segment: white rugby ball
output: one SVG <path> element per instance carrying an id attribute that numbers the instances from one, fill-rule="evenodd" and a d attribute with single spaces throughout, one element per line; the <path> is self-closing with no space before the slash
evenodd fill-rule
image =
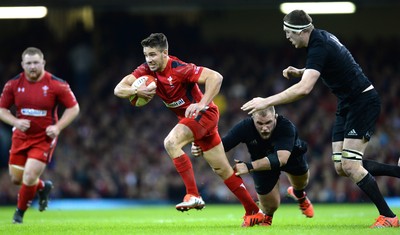
<path id="1" fill-rule="evenodd" d="M 138 78 L 133 82 L 132 87 L 138 88 L 145 85 L 148 87 L 156 87 L 156 80 L 153 76 L 149 75 L 145 75 Z M 133 95 L 128 98 L 133 106 L 140 107 L 145 105 L 148 103 L 152 100 L 152 97 L 148 99 L 143 98 L 136 95 Z"/>

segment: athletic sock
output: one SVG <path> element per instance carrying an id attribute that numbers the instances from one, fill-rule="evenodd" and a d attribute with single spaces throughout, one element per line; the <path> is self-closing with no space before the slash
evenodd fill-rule
<path id="1" fill-rule="evenodd" d="M 299 203 L 301 203 L 305 201 L 306 192 L 305 194 L 304 189 L 300 190 L 297 190 L 293 188 L 293 192 L 294 194 L 297 198 Z"/>
<path id="2" fill-rule="evenodd" d="M 400 178 L 400 167 L 396 165 L 385 164 L 374 161 L 364 159 L 362 162 L 363 163 L 363 167 L 373 176 L 390 176 Z"/>
<path id="3" fill-rule="evenodd" d="M 225 185 L 229 188 L 232 193 L 237 197 L 244 207 L 246 212 L 246 215 L 251 215 L 257 213 L 258 213 L 259 209 L 257 205 L 244 185 L 243 179 L 239 176 L 236 176 L 234 173 L 233 175 L 225 180 L 224 181 Z"/>
<path id="4" fill-rule="evenodd" d="M 367 194 L 370 199 L 376 206 L 380 214 L 381 215 L 392 218 L 396 216 L 389 207 L 383 197 L 373 176 L 369 173 L 361 180 L 356 184 Z"/>
<path id="5" fill-rule="evenodd" d="M 191 194 L 195 196 L 200 196 L 199 192 L 197 187 L 193 169 L 192 164 L 189 157 L 188 158 L 187 154 L 184 154 L 179 157 L 173 159 L 173 162 L 175 166 L 177 171 L 180 175 L 185 185 L 187 194 Z"/>
<path id="6" fill-rule="evenodd" d="M 18 209 L 25 211 L 31 205 L 32 201 L 33 200 L 36 193 L 36 191 L 37 185 L 29 186 L 22 184 L 22 185 L 19 191 L 18 197 L 18 201 L 17 205 Z"/>
<path id="7" fill-rule="evenodd" d="M 35 190 L 40 191 L 43 189 L 45 185 L 43 180 L 40 179 L 38 180 L 37 189 Z"/>

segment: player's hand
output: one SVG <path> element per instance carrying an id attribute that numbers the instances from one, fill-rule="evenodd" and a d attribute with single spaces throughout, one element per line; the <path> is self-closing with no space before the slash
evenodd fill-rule
<path id="1" fill-rule="evenodd" d="M 142 98 L 149 99 L 153 98 L 153 97 L 156 93 L 156 88 L 157 86 L 153 83 L 152 83 L 147 86 L 143 85 L 139 87 L 138 87 L 136 92 L 137 96 L 141 97 Z"/>
<path id="2" fill-rule="evenodd" d="M 247 111 L 249 115 L 257 111 L 265 109 L 270 106 L 269 105 L 266 101 L 267 101 L 267 98 L 266 98 L 256 97 L 258 98 L 254 98 L 243 105 L 241 108 L 243 111 Z"/>
<path id="3" fill-rule="evenodd" d="M 204 111 L 208 109 L 208 107 L 207 105 L 203 105 L 199 103 L 192 103 L 194 104 L 190 104 L 188 108 L 186 109 L 185 113 L 185 117 L 188 118 L 196 118 L 200 112 Z"/>
<path id="4" fill-rule="evenodd" d="M 235 163 L 234 167 L 233 168 L 235 172 L 235 175 L 239 176 L 244 174 L 248 174 L 249 172 L 249 170 L 245 162 L 244 162 L 240 160 L 234 159 Z"/>
<path id="5" fill-rule="evenodd" d="M 46 135 L 53 139 L 57 137 L 60 133 L 60 128 L 59 130 L 58 126 L 54 125 L 51 125 L 47 127 L 46 130 Z"/>
<path id="6" fill-rule="evenodd" d="M 297 78 L 302 76 L 302 75 L 304 71 L 303 69 L 298 69 L 292 66 L 290 66 L 285 69 L 284 69 L 282 73 L 285 78 L 289 79 L 293 77 Z"/>
<path id="7" fill-rule="evenodd" d="M 200 146 L 197 145 L 193 142 L 192 141 L 191 152 L 194 157 L 199 157 L 203 155 L 202 148 L 201 150 Z"/>
<path id="8" fill-rule="evenodd" d="M 18 119 L 14 122 L 14 126 L 17 130 L 18 129 L 23 132 L 24 132 L 30 128 L 30 122 L 32 121 L 25 119 Z"/>

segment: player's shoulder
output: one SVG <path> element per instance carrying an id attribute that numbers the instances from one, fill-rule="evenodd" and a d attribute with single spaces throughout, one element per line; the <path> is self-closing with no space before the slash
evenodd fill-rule
<path id="1" fill-rule="evenodd" d="M 296 129 L 296 128 L 292 121 L 291 121 L 287 118 L 281 115 L 278 115 L 277 120 L 277 128 L 281 128 L 284 129 L 288 128 L 292 129 Z"/>
<path id="2" fill-rule="evenodd" d="M 48 72 L 46 72 L 49 79 L 52 81 L 60 83 L 67 83 L 67 81 L 55 75 Z"/>
<path id="3" fill-rule="evenodd" d="M 246 118 L 240 121 L 235 125 L 235 129 L 237 129 L 239 131 L 247 133 L 253 128 L 254 128 L 254 123 L 252 118 L 251 117 L 247 117 L 249 118 Z"/>
<path id="4" fill-rule="evenodd" d="M 10 79 L 5 83 L 5 87 L 11 87 L 15 84 L 18 84 L 22 77 L 23 77 L 23 73 L 20 73 Z"/>
<path id="5" fill-rule="evenodd" d="M 181 60 L 175 56 L 169 56 L 171 61 L 171 68 L 174 69 L 181 67 L 186 66 L 189 64 Z"/>

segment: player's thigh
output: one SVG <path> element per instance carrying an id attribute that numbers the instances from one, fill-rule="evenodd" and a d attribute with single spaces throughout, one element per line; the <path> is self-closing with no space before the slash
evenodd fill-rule
<path id="1" fill-rule="evenodd" d="M 168 148 L 176 148 L 180 149 L 187 144 L 193 141 L 194 140 L 192 131 L 189 127 L 183 124 L 178 123 L 169 133 L 165 139 L 164 141 L 164 145 Z"/>

